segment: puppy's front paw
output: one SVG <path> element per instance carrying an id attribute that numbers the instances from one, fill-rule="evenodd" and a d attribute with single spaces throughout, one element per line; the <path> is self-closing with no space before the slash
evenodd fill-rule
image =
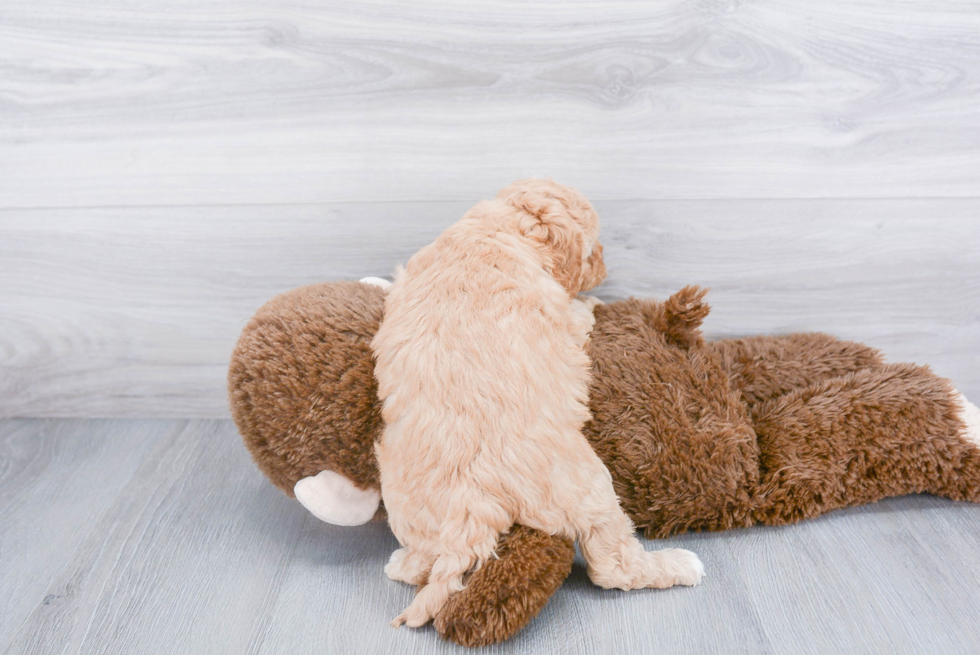
<path id="1" fill-rule="evenodd" d="M 431 561 L 427 560 L 419 551 L 412 551 L 407 548 L 400 548 L 393 552 L 384 568 L 385 573 L 390 579 L 413 585 L 420 585 L 426 583 L 431 567 Z"/>
<path id="2" fill-rule="evenodd" d="M 704 575 L 704 568 L 703 564 L 695 553 L 682 549 L 669 549 L 660 551 L 664 557 L 663 561 L 665 572 L 673 578 L 673 584 L 688 586 L 694 586 L 700 583 Z"/>
<path id="3" fill-rule="evenodd" d="M 387 564 L 384 567 L 384 572 L 388 578 L 394 581 L 406 582 L 404 573 L 402 569 L 407 552 L 407 548 L 399 548 L 392 553 Z"/>
<path id="4" fill-rule="evenodd" d="M 591 305 L 579 298 L 571 299 L 569 308 L 570 314 L 569 331 L 575 339 L 577 345 L 584 346 L 595 323 L 595 316 L 593 313 L 593 308 L 596 304 Z M 591 300 L 597 300 L 592 297 Z"/>

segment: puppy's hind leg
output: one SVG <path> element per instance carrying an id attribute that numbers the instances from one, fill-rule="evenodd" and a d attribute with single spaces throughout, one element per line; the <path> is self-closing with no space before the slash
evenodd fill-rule
<path id="1" fill-rule="evenodd" d="M 392 626 L 398 627 L 405 623 L 410 627 L 420 627 L 435 617 L 446 603 L 452 594 L 463 589 L 463 575 L 492 557 L 500 534 L 511 525 L 511 521 L 499 507 L 485 507 L 479 512 L 464 509 L 465 503 L 453 502 L 461 510 L 447 521 L 440 533 L 439 555 L 433 564 L 426 586 L 419 591 L 408 608 L 392 621 Z"/>
<path id="2" fill-rule="evenodd" d="M 681 549 L 668 549 L 646 552 L 633 533 L 633 525 L 617 506 L 620 516 L 611 516 L 594 524 L 580 539 L 580 545 L 587 562 L 590 579 L 596 584 L 604 588 L 617 588 L 625 590 L 644 588 L 666 588 L 678 585 L 692 586 L 699 584 L 704 574 L 703 565 L 694 553 Z"/>
<path id="3" fill-rule="evenodd" d="M 699 583 L 704 574 L 703 565 L 694 553 L 680 548 L 646 552 L 634 534 L 634 527 L 619 505 L 608 472 L 603 471 L 594 479 L 591 493 L 577 509 L 574 518 L 581 548 L 587 563 L 590 580 L 604 588 L 634 589 L 641 588 L 665 588 L 677 585 L 693 586 Z"/>

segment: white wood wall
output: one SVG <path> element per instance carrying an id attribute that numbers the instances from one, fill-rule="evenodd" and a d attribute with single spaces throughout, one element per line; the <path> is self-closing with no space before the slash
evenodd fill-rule
<path id="1" fill-rule="evenodd" d="M 972 0 L 828 0 L 824 2 L 689 0 L 649 2 L 371 2 L 198 0 L 124 1 L 5 0 L 0 6 L 0 416 L 227 417 L 223 372 L 238 332 L 255 309 L 275 293 L 309 282 L 387 273 L 475 202 L 522 175 L 554 176 L 593 197 L 602 215 L 610 276 L 600 295 L 610 300 L 633 294 L 661 297 L 688 282 L 712 286 L 708 332 L 715 336 L 819 329 L 882 347 L 892 359 L 930 363 L 968 394 L 980 398 L 980 4 Z"/>

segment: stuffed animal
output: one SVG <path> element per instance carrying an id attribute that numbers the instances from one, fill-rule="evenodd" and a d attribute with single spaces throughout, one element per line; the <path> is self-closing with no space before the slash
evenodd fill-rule
<path id="1" fill-rule="evenodd" d="M 593 417 L 583 431 L 610 471 L 624 510 L 647 537 L 665 537 L 687 530 L 718 530 L 762 524 L 788 524 L 840 508 L 905 494 L 927 492 L 958 500 L 980 501 L 980 411 L 928 367 L 886 363 L 875 349 L 818 333 L 705 342 L 698 327 L 709 312 L 702 289 L 687 286 L 664 302 L 632 299 L 598 306 L 587 350 L 594 364 L 589 397 Z M 340 281 L 304 287 L 280 295 L 261 308 L 245 328 L 232 357 L 228 381 L 232 415 L 254 460 L 271 481 L 323 520 L 349 526 L 384 517 L 373 447 L 382 426 L 369 344 L 382 317 L 384 289 L 373 284 Z M 439 634 L 465 646 L 487 645 L 510 637 L 536 615 L 569 574 L 574 552 L 570 541 L 517 525 L 501 538 L 496 558 L 477 570 L 434 620 Z"/>

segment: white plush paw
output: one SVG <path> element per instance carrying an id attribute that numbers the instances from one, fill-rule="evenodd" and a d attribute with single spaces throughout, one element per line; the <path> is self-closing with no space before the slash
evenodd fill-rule
<path id="1" fill-rule="evenodd" d="M 387 289 L 393 283 L 383 278 L 371 276 L 358 280 L 362 283 L 380 287 L 383 289 Z"/>
<path id="2" fill-rule="evenodd" d="M 357 487 L 347 478 L 333 471 L 325 470 L 316 475 L 300 479 L 294 487 L 294 495 L 298 501 L 320 520 L 336 525 L 347 526 L 361 525 L 371 520 L 377 511 L 381 500 L 380 491 L 372 489 L 365 490 Z"/>
<path id="3" fill-rule="evenodd" d="M 965 438 L 974 443 L 980 446 L 980 408 L 967 400 L 959 391 L 953 393 L 961 409 L 960 418 L 966 424 Z"/>

